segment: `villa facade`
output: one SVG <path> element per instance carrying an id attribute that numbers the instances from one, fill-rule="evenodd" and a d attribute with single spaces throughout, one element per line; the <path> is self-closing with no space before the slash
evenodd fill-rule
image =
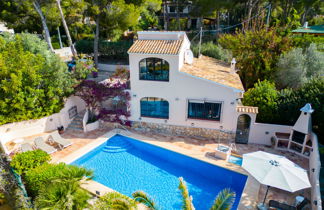
<path id="1" fill-rule="evenodd" d="M 235 68 L 215 59 L 209 57 L 203 56 L 199 58 L 193 58 L 190 48 L 190 42 L 184 32 L 157 32 L 147 31 L 145 32 L 138 32 L 138 39 L 128 51 L 129 56 L 131 91 L 131 115 L 130 120 L 137 122 L 141 122 L 157 124 L 164 126 L 180 126 L 194 128 L 221 130 L 241 134 L 244 141 L 248 142 L 248 128 L 254 119 L 258 109 L 254 107 L 243 107 L 240 103 L 240 99 L 243 97 L 244 89 L 238 74 L 235 72 Z M 242 131 L 237 132 L 238 128 Z"/>

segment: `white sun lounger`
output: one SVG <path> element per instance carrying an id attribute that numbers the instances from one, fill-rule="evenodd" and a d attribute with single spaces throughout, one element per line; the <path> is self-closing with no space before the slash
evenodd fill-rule
<path id="1" fill-rule="evenodd" d="M 45 143 L 44 139 L 41 137 L 37 137 L 34 141 L 35 145 L 37 148 L 42 150 L 49 154 L 51 154 L 57 151 L 58 150 L 53 147 Z"/>
<path id="2" fill-rule="evenodd" d="M 21 150 L 22 152 L 33 151 L 33 150 L 32 146 L 28 143 L 23 143 L 25 144 L 21 144 Z"/>
<path id="3" fill-rule="evenodd" d="M 66 139 L 62 138 L 58 132 L 59 131 L 55 131 L 51 133 L 50 134 L 48 139 L 50 142 L 54 142 L 56 143 L 61 147 L 59 148 L 63 149 L 73 144 L 72 143 L 72 142 Z"/>

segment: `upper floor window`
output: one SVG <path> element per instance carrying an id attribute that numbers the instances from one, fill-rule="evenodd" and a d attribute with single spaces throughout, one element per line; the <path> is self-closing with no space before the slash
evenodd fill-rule
<path id="1" fill-rule="evenodd" d="M 146 59 L 142 59 L 139 64 L 140 70 L 140 77 L 139 75 L 140 80 L 145 80 L 164 81 L 169 81 L 169 63 L 166 61 L 162 59 L 158 58 L 144 58 Z"/>
<path id="2" fill-rule="evenodd" d="M 200 119 L 211 120 L 220 121 L 221 109 L 221 105 L 223 105 L 219 102 L 210 102 L 195 100 L 189 100 L 188 105 L 188 118 L 195 119 Z"/>
<path id="3" fill-rule="evenodd" d="M 168 119 L 169 117 L 169 102 L 161 98 L 149 97 L 144 97 L 146 98 L 142 98 L 140 102 L 141 116 L 144 117 L 148 117 L 161 118 Z"/>

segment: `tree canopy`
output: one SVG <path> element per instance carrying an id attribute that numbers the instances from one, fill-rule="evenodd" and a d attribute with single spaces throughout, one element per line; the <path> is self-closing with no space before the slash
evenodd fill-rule
<path id="1" fill-rule="evenodd" d="M 0 124 L 32 119 L 40 118 L 60 111 L 64 104 L 64 98 L 68 96 L 74 91 L 73 87 L 79 82 L 74 77 L 72 73 L 68 72 L 67 65 L 56 55 L 49 51 L 46 42 L 39 39 L 36 35 L 26 34 L 19 34 L 15 35 L 7 35 L 0 38 L 0 109 Z"/>

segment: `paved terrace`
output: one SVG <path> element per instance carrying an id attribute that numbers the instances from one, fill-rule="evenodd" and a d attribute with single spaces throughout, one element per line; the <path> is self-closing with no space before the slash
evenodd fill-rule
<path id="1" fill-rule="evenodd" d="M 192 137 L 164 135 L 160 134 L 149 134 L 133 130 L 129 130 L 132 132 L 127 132 L 121 131 L 121 134 L 141 140 L 145 142 L 169 149 L 216 165 L 248 175 L 244 169 L 237 165 L 213 157 L 214 149 L 218 146 L 218 141 L 210 139 L 204 139 Z M 113 127 L 107 126 L 91 132 L 85 133 L 79 131 L 69 130 L 64 133 L 62 137 L 69 139 L 73 142 L 73 145 L 65 149 L 52 154 L 52 162 L 66 162 L 68 163 L 83 155 L 97 146 L 106 141 L 109 137 L 114 135 Z M 249 176 L 247 183 L 243 192 L 239 209 L 255 209 L 256 204 L 263 201 L 266 188 L 265 186 L 261 185 L 251 176 Z M 237 149 L 236 154 L 239 155 L 260 150 L 271 153 L 285 156 L 302 167 L 308 170 L 308 159 L 299 156 L 286 151 L 279 151 L 266 146 L 253 144 L 243 145 L 245 144 L 236 144 Z M 281 190 L 273 188 L 270 188 L 266 203 L 267 202 L 272 199 L 290 204 L 294 204 L 294 199 L 296 196 L 301 194 L 306 197 L 310 198 L 310 189 L 303 190 L 295 193 L 291 193 Z M 96 189 L 104 193 L 112 190 L 96 182 L 92 181 L 85 187 L 90 191 L 94 193 Z M 48 133 L 44 133 L 34 136 L 26 137 L 24 141 L 31 143 L 36 136 L 41 136 L 48 135 Z M 221 143 L 226 145 L 229 140 L 222 140 Z"/>

